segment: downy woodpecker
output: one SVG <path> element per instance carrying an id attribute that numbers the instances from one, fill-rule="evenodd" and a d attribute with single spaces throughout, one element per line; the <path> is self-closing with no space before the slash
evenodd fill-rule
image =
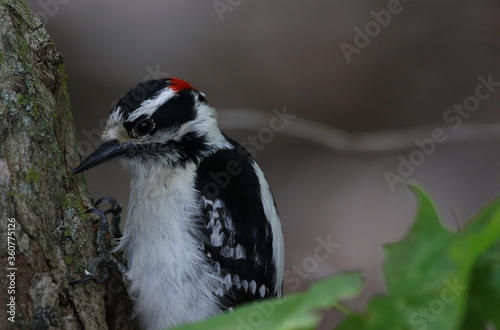
<path id="1" fill-rule="evenodd" d="M 78 166 L 74 172 L 79 173 L 116 157 L 131 174 L 131 191 L 127 217 L 122 236 L 115 251 L 122 251 L 128 270 L 124 270 L 128 293 L 134 304 L 134 312 L 144 329 L 159 329 L 206 318 L 245 302 L 266 297 L 281 296 L 284 272 L 284 248 L 280 222 L 271 191 L 262 171 L 246 150 L 219 130 L 214 109 L 207 102 L 204 96 L 187 82 L 176 78 L 167 78 L 140 83 L 121 98 L 112 110 L 102 137 L 103 144 Z"/>

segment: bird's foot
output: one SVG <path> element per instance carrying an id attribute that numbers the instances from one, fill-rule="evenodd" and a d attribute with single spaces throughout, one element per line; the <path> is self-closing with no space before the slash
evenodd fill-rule
<path id="1" fill-rule="evenodd" d="M 96 238 L 99 255 L 89 265 L 85 271 L 86 277 L 80 280 L 69 283 L 72 284 L 79 284 L 87 282 L 91 279 L 96 283 L 100 283 L 106 280 L 109 275 L 109 269 L 113 268 L 119 271 L 123 276 L 128 270 L 126 266 L 125 266 L 112 255 L 106 248 L 106 234 L 108 233 L 109 225 L 106 214 L 111 213 L 113 222 L 112 225 L 113 236 L 117 237 L 121 237 L 119 226 L 121 207 L 114 199 L 108 198 L 100 198 L 95 204 L 95 208 L 101 204 L 106 202 L 110 204 L 111 208 L 104 211 L 94 208 L 87 211 L 86 213 L 96 213 L 99 217 L 99 227 Z M 96 278 L 99 268 L 101 268 L 101 278 Z"/>
<path id="2" fill-rule="evenodd" d="M 103 203 L 109 203 L 111 207 L 103 212 L 106 216 L 110 213 L 112 214 L 111 231 L 112 234 L 115 239 L 121 238 L 122 234 L 119 226 L 121 219 L 120 212 L 121 214 L 122 209 L 121 205 L 115 200 L 111 198 L 107 197 L 103 197 L 98 200 L 95 204 L 95 208 L 98 208 L 99 205 Z"/>

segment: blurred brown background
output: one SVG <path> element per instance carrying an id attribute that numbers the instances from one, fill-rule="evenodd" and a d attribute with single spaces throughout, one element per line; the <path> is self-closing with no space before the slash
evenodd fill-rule
<path id="1" fill-rule="evenodd" d="M 286 290 L 292 293 L 329 274 L 345 270 L 361 269 L 366 277 L 366 291 L 353 305 L 358 306 L 374 293 L 384 290 L 381 272 L 383 244 L 400 240 L 409 228 L 416 209 L 416 199 L 405 183 L 415 179 L 433 196 L 443 217 L 452 228 L 458 228 L 485 203 L 499 193 L 500 160 L 498 130 L 500 95 L 500 85 L 480 88 L 479 76 L 500 83 L 500 2 L 491 0 L 401 1 L 253 1 L 231 0 L 201 1 L 167 1 L 27 0 L 30 7 L 41 16 L 64 58 L 72 106 L 84 156 L 97 146 L 100 130 L 114 102 L 138 82 L 148 79 L 170 76 L 186 79 L 206 94 L 209 102 L 221 111 L 220 118 L 226 133 L 242 142 L 254 137 L 266 139 L 256 157 L 270 181 L 281 215 L 286 244 Z M 112 196 L 126 205 L 128 198 L 128 177 L 115 162 L 91 170 L 86 176 L 95 197 Z M 282 112 L 285 107 L 288 113 L 296 116 L 284 130 L 270 137 L 262 135 L 266 123 L 230 109 L 255 109 L 272 117 L 274 108 Z M 340 142 L 332 141 L 324 125 L 367 138 L 369 151 L 360 151 L 356 142 L 342 151 L 334 149 Z M 435 145 L 433 152 L 425 156 L 413 141 L 432 138 L 432 129 L 443 129 L 448 139 Z M 402 159 L 419 163 L 407 178 L 398 173 Z M 320 250 L 329 257 L 322 261 L 315 257 L 315 249 L 330 239 L 334 248 Z M 320 144 L 297 135 L 298 130 L 302 136 L 320 135 L 330 142 Z M 402 178 L 391 189 L 384 175 L 389 172 Z M 388 131 L 387 139 L 377 142 L 377 132 Z M 455 103 L 463 112 L 452 112 Z M 490 125 L 488 132 L 482 124 Z"/>

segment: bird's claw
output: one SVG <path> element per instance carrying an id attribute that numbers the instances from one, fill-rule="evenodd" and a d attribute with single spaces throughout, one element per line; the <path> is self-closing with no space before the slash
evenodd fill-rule
<path id="1" fill-rule="evenodd" d="M 102 203 L 108 202 L 111 206 L 111 208 L 104 211 L 94 208 L 87 211 L 86 213 L 96 213 L 99 217 L 99 228 L 97 234 L 97 246 L 99 254 L 98 257 L 93 260 L 85 271 L 87 277 L 70 283 L 71 284 L 83 284 L 91 279 L 97 283 L 102 283 L 109 277 L 109 269 L 112 268 L 117 269 L 123 276 L 128 270 L 126 266 L 125 266 L 106 250 L 106 240 L 105 238 L 109 228 L 109 224 L 106 215 L 112 212 L 113 218 L 113 232 L 119 237 L 122 235 L 119 229 L 121 206 L 113 199 L 105 197 L 100 199 L 95 203 L 95 207 L 97 207 Z M 95 278 L 98 272 L 98 268 L 101 268 L 101 278 L 97 279 Z"/>
<path id="2" fill-rule="evenodd" d="M 111 232 L 114 238 L 120 238 L 122 235 L 119 225 L 121 220 L 120 212 L 121 214 L 122 209 L 121 205 L 113 199 L 108 197 L 103 197 L 98 200 L 95 204 L 95 208 L 97 208 L 100 204 L 105 203 L 109 203 L 111 207 L 103 212 L 106 215 L 110 213 L 112 214 Z"/>

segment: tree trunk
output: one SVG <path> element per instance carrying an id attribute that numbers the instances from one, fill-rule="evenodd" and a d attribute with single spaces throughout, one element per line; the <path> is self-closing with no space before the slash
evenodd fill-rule
<path id="1" fill-rule="evenodd" d="M 91 281 L 81 285 L 70 285 L 69 282 L 82 278 L 87 265 L 96 255 L 95 233 L 96 227 L 84 212 L 92 206 L 90 196 L 82 175 L 73 175 L 71 171 L 80 161 L 66 86 L 62 59 L 44 28 L 39 18 L 34 15 L 22 0 L 1 0 L 0 5 L 0 246 L 0 257 L 3 270 L 0 280 L 0 329 L 88 329 L 125 328 L 129 313 L 127 296 L 117 274 L 105 283 L 98 284 Z"/>

